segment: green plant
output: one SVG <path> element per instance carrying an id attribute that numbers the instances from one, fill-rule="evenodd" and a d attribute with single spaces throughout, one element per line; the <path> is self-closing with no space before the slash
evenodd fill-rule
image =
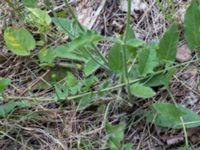
<path id="1" fill-rule="evenodd" d="M 177 45 L 179 40 L 178 27 L 174 22 L 158 42 L 147 42 L 137 38 L 132 30 L 130 25 L 131 19 L 131 1 L 128 0 L 128 11 L 126 27 L 123 35 L 112 38 L 103 36 L 94 31 L 89 30 L 81 25 L 68 1 L 64 1 L 72 17 L 72 20 L 57 17 L 49 2 L 49 7 L 52 11 L 55 17 L 51 18 L 45 10 L 41 10 L 34 4 L 32 5 L 24 0 L 25 7 L 30 14 L 28 22 L 34 22 L 40 33 L 45 35 L 46 27 L 50 28 L 54 25 L 62 32 L 68 36 L 69 40 L 64 44 L 53 47 L 48 47 L 43 44 L 38 53 L 38 57 L 41 67 L 50 69 L 56 65 L 56 59 L 61 58 L 73 63 L 76 70 L 83 72 L 83 78 L 78 80 L 74 74 L 69 69 L 67 75 L 57 82 L 49 84 L 54 90 L 54 98 L 48 98 L 23 97 L 11 96 L 4 96 L 2 93 L 10 81 L 6 79 L 1 80 L 0 87 L 1 97 L 7 100 L 29 100 L 38 103 L 69 101 L 74 100 L 78 106 L 77 111 L 82 111 L 99 99 L 99 97 L 110 95 L 114 91 L 118 91 L 119 96 L 122 92 L 121 89 L 125 87 L 125 92 L 129 95 L 125 98 L 129 100 L 129 105 L 139 98 L 150 98 L 156 95 L 153 87 L 161 87 L 168 90 L 170 81 L 175 73 L 177 68 L 185 65 L 185 63 L 179 64 L 175 63 Z M 153 103 L 150 110 L 146 115 L 147 121 L 163 127 L 174 128 L 183 128 L 186 132 L 185 128 L 192 128 L 200 125 L 200 120 L 199 115 L 186 108 L 176 104 L 166 103 Z M 29 31 L 23 27 L 18 29 L 8 27 L 4 33 L 4 39 L 7 46 L 13 53 L 19 56 L 26 56 L 31 55 L 31 51 L 37 46 L 41 46 L 37 40 L 36 42 Z M 184 28 L 185 30 L 184 35 L 188 45 L 192 51 L 198 51 L 200 44 L 200 35 L 198 34 L 200 29 L 200 23 L 199 19 L 200 11 L 196 2 L 193 0 L 185 15 Z M 106 123 L 105 128 L 108 136 L 107 145 L 114 150 L 121 149 L 125 150 L 131 149 L 131 145 L 123 145 L 124 131 L 126 127 L 126 123 L 121 123 L 117 125 Z M 0 109 L 0 117 L 5 116 L 16 107 L 28 106 L 23 103 L 13 102 L 3 105 Z M 103 41 L 109 40 L 112 44 L 107 57 L 103 55 L 98 47 L 97 43 Z M 104 69 L 105 77 L 114 79 L 114 82 L 100 81 L 95 73 L 98 69 Z"/>

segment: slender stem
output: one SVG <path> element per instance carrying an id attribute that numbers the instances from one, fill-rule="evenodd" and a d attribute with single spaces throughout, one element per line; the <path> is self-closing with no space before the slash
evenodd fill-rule
<path id="1" fill-rule="evenodd" d="M 185 141 L 185 145 L 188 147 L 189 146 L 188 137 L 186 129 L 184 122 L 183 117 L 180 117 L 180 119 L 182 123 L 184 135 Z"/>
<path id="2" fill-rule="evenodd" d="M 125 81 L 128 93 L 129 101 L 131 101 L 132 97 L 130 86 L 129 78 L 128 77 L 128 73 L 127 60 L 126 45 L 125 47 L 128 36 L 128 29 L 130 24 L 131 10 L 131 0 L 128 0 L 128 9 L 127 20 L 125 34 L 123 40 L 124 44 L 122 48 L 123 58 L 124 73 Z"/>
<path id="3" fill-rule="evenodd" d="M 122 47 L 123 60 L 124 72 L 123 76 L 124 74 L 126 86 L 127 88 L 129 101 L 131 101 L 132 96 L 131 93 L 130 84 L 128 74 L 127 62 L 126 64 L 127 60 L 127 56 L 125 46 Z"/>
<path id="4" fill-rule="evenodd" d="M 68 1 L 69 0 L 64 0 L 65 3 L 69 11 L 72 16 L 72 19 L 73 17 L 78 24 L 79 28 L 83 31 L 85 31 L 85 30 L 78 20 L 71 6 Z"/>
<path id="5" fill-rule="evenodd" d="M 116 89 L 120 88 L 127 85 L 125 84 L 127 83 L 122 83 L 120 84 L 119 84 L 115 86 L 106 88 L 101 90 L 90 92 L 84 93 L 79 95 L 73 96 L 68 97 L 67 100 L 73 100 L 78 99 L 91 94 L 96 94 L 100 92 L 103 92 L 112 91 Z M 40 102 L 44 101 L 48 102 L 57 101 L 56 99 L 52 98 L 44 98 L 28 97 L 11 96 L 4 96 L 4 99 L 7 100 L 25 100 L 36 101 Z M 189 63 L 192 63 L 200 61 L 198 60 L 195 60 L 188 62 L 176 65 L 177 66 L 172 66 L 162 70 L 155 72 L 153 75 L 156 75 L 160 74 L 169 70 L 175 68 L 179 67 L 184 66 Z M 132 80 L 128 83 L 130 83 L 130 85 L 143 80 L 146 79 L 147 79 L 152 76 L 152 75 L 148 75 L 150 76 L 143 77 L 135 80 Z"/>
<path id="6" fill-rule="evenodd" d="M 127 20 L 126 28 L 125 33 L 124 41 L 126 42 L 127 38 L 128 38 L 128 34 L 129 30 L 128 29 L 131 23 L 131 19 L 130 21 L 131 17 L 131 0 L 128 0 L 128 7 Z"/>

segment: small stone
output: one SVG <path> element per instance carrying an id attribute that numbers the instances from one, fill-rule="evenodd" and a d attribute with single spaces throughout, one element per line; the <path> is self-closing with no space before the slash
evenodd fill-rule
<path id="1" fill-rule="evenodd" d="M 177 48 L 176 59 L 178 62 L 184 62 L 188 61 L 192 59 L 191 51 L 190 50 L 186 44 L 183 44 L 183 45 Z"/>

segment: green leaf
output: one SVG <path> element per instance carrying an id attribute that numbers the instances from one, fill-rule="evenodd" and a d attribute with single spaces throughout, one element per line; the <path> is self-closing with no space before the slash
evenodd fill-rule
<path id="1" fill-rule="evenodd" d="M 176 105 L 168 103 L 156 103 L 151 106 L 151 111 L 150 111 L 146 114 L 148 123 L 149 122 L 151 122 L 162 127 L 175 128 L 183 128 L 183 124 L 181 120 L 181 116 L 182 118 L 186 128 L 191 128 L 195 127 L 200 126 L 200 116 L 194 112 L 180 105 Z"/>
<path id="2" fill-rule="evenodd" d="M 133 144 L 129 143 L 124 145 L 123 144 L 123 149 L 121 150 L 133 150 Z"/>
<path id="3" fill-rule="evenodd" d="M 66 85 L 65 84 L 63 85 L 58 83 L 54 85 L 55 91 L 55 95 L 58 100 L 66 100 L 68 95 L 68 89 Z"/>
<path id="4" fill-rule="evenodd" d="M 188 147 L 186 144 L 186 146 L 178 148 L 178 150 L 192 150 L 189 145 Z"/>
<path id="5" fill-rule="evenodd" d="M 145 78 L 145 86 L 152 87 L 163 86 L 167 87 L 169 84 L 172 78 L 175 74 L 176 73 L 176 69 L 175 68 L 170 70 L 167 72 L 167 73 L 155 75 L 149 79 L 147 81 Z"/>
<path id="6" fill-rule="evenodd" d="M 72 88 L 78 84 L 78 81 L 74 75 L 70 72 L 68 72 L 67 77 L 67 86 L 68 84 L 69 88 Z"/>
<path id="7" fill-rule="evenodd" d="M 156 93 L 149 87 L 147 87 L 141 84 L 137 83 L 132 85 L 131 86 L 131 92 L 134 96 L 142 98 L 148 98 L 153 97 Z"/>
<path id="8" fill-rule="evenodd" d="M 37 1 L 39 0 L 23 0 L 23 4 L 27 7 L 32 8 L 36 8 L 37 6 Z"/>
<path id="9" fill-rule="evenodd" d="M 110 68 L 114 71 L 118 72 L 122 71 L 123 67 L 122 51 L 122 45 L 118 43 L 117 43 L 113 45 L 109 52 L 108 57 L 108 63 Z"/>
<path id="10" fill-rule="evenodd" d="M 138 39 L 134 38 L 136 39 L 129 39 L 126 43 L 126 45 L 131 47 L 136 48 L 143 46 L 145 43 L 143 40 Z"/>
<path id="11" fill-rule="evenodd" d="M 30 51 L 35 48 L 36 44 L 36 43 L 33 37 L 29 31 L 24 28 L 22 28 L 18 29 L 9 27 L 5 30 L 4 35 L 4 39 L 7 46 L 14 54 L 21 56 L 25 56 L 30 55 Z"/>
<path id="12" fill-rule="evenodd" d="M 121 143 L 124 138 L 124 132 L 126 125 L 124 123 L 116 124 L 118 125 L 113 125 L 108 122 L 106 122 L 105 128 L 108 139 L 107 140 L 107 144 L 111 150 L 120 150 L 121 148 Z"/>
<path id="13" fill-rule="evenodd" d="M 90 95 L 85 96 L 80 99 L 77 110 L 79 111 L 83 110 L 89 106 L 90 106 L 93 101 L 95 100 L 93 96 L 93 95 L 90 94 Z"/>
<path id="14" fill-rule="evenodd" d="M 97 70 L 100 66 L 100 65 L 96 63 L 93 59 L 89 59 L 85 64 L 84 68 L 84 72 L 86 76 L 86 77 L 90 75 Z"/>
<path id="15" fill-rule="evenodd" d="M 9 113 L 16 107 L 28 107 L 29 105 L 30 104 L 26 101 L 22 101 L 18 102 L 10 102 L 6 104 L 0 105 L 0 117 L 4 117 Z"/>
<path id="16" fill-rule="evenodd" d="M 187 43 L 191 50 L 196 49 L 194 48 L 199 48 L 200 46 L 200 18 L 199 20 L 200 16 L 200 11 L 197 4 L 195 0 L 193 0 L 191 4 L 188 8 L 185 15 L 184 23 L 184 27 L 185 33 L 184 35 Z"/>
<path id="17" fill-rule="evenodd" d="M 134 39 L 135 38 L 135 34 L 131 26 L 129 25 L 128 24 L 127 36 L 127 40 Z"/>
<path id="18" fill-rule="evenodd" d="M 178 43 L 179 36 L 178 35 L 178 28 L 176 24 L 173 24 L 165 33 L 161 40 L 160 40 L 158 52 L 157 51 L 158 55 L 158 56 L 160 60 L 169 61 L 175 61 L 176 56 L 176 52 Z"/>
<path id="19" fill-rule="evenodd" d="M 0 99 L 4 98 L 3 97 L 3 92 L 11 82 L 11 80 L 9 79 L 4 78 L 0 78 Z"/>
<path id="20" fill-rule="evenodd" d="M 66 58 L 72 60 L 80 61 L 84 61 L 84 62 L 88 60 L 88 58 L 85 58 L 85 51 L 79 49 L 92 45 L 91 44 L 101 40 L 104 38 L 102 36 L 92 31 L 87 31 L 76 38 L 72 41 L 66 44 L 59 46 L 55 48 L 46 49 L 42 49 L 39 54 L 40 63 L 41 62 L 45 62 L 49 64 L 52 64 L 55 58 Z"/>
<path id="21" fill-rule="evenodd" d="M 145 76 L 150 73 L 151 73 L 155 72 L 153 71 L 156 66 L 158 65 L 159 61 L 157 57 L 156 51 L 154 49 L 148 48 L 145 48 L 141 49 L 141 50 L 138 55 L 138 70 L 140 74 L 140 75 Z"/>
<path id="22" fill-rule="evenodd" d="M 53 22 L 60 30 L 68 35 L 72 38 L 74 38 L 70 36 L 76 36 L 75 37 L 79 36 L 82 32 L 82 31 L 77 24 L 76 21 L 67 19 L 66 18 L 56 17 L 52 19 Z"/>
<path id="23" fill-rule="evenodd" d="M 50 25 L 51 21 L 51 17 L 49 16 L 47 11 L 41 10 L 38 8 L 27 8 L 31 14 L 31 17 L 32 21 L 37 23 L 43 26 L 47 26 Z"/>

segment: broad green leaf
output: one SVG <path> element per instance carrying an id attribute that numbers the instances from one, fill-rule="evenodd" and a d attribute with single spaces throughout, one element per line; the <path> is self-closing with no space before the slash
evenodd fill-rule
<path id="1" fill-rule="evenodd" d="M 86 77 L 90 75 L 97 70 L 100 66 L 100 65 L 96 63 L 93 59 L 89 59 L 85 64 L 84 68 L 84 72 L 86 76 Z"/>
<path id="2" fill-rule="evenodd" d="M 23 0 L 23 3 L 25 7 L 34 8 L 38 7 L 37 6 L 37 4 L 38 0 Z"/>
<path id="3" fill-rule="evenodd" d="M 74 20 L 70 20 L 65 18 L 57 17 L 56 17 L 52 19 L 53 23 L 62 31 L 68 35 L 69 35 L 72 39 L 74 35 L 76 37 L 79 36 L 82 32 L 81 30 Z"/>
<path id="4" fill-rule="evenodd" d="M 126 40 L 134 39 L 135 38 L 135 34 L 131 26 L 129 25 L 128 24 L 127 35 L 127 39 Z"/>
<path id="5" fill-rule="evenodd" d="M 110 68 L 114 71 L 119 72 L 123 70 L 123 66 L 122 51 L 122 45 L 117 43 L 113 45 L 109 52 L 108 57 L 108 63 Z"/>
<path id="6" fill-rule="evenodd" d="M 150 79 L 145 79 L 145 86 L 152 87 L 163 86 L 167 87 L 168 86 L 170 81 L 175 73 L 176 73 L 176 69 L 175 68 L 168 71 L 168 72 L 163 74 L 159 74 L 149 78 Z"/>
<path id="7" fill-rule="evenodd" d="M 85 96 L 80 99 L 77 110 L 79 111 L 83 110 L 89 106 L 90 106 L 93 101 L 95 100 L 93 96 L 93 95 L 90 94 L 90 95 Z"/>
<path id="8" fill-rule="evenodd" d="M 18 102 L 10 102 L 6 104 L 0 105 L 0 117 L 4 117 L 9 113 L 16 107 L 28 107 L 29 105 L 30 104 L 26 101 L 22 101 Z"/>
<path id="9" fill-rule="evenodd" d="M 81 90 L 84 92 L 85 91 L 90 90 L 90 89 L 94 84 L 98 82 L 98 78 L 95 76 L 91 76 L 91 77 L 84 79 L 86 80 L 81 81 L 81 82 L 83 86 Z"/>
<path id="10" fill-rule="evenodd" d="M 200 11 L 197 4 L 195 0 L 193 0 L 191 4 L 188 8 L 185 15 L 184 24 L 185 36 L 184 34 L 187 43 L 191 50 L 196 49 L 194 48 L 199 48 L 200 46 L 200 18 L 199 20 L 200 16 Z"/>
<path id="11" fill-rule="evenodd" d="M 82 34 L 78 37 L 73 40 L 69 43 L 68 44 L 68 50 L 71 51 L 75 50 L 76 49 L 81 48 L 85 46 L 89 46 L 93 43 L 97 42 L 103 39 L 103 37 L 95 32 L 93 31 L 88 31 Z"/>
<path id="12" fill-rule="evenodd" d="M 64 58 L 72 60 L 80 61 L 84 61 L 84 62 L 89 58 L 84 58 L 85 56 L 85 51 L 80 49 L 91 45 L 91 44 L 101 40 L 104 38 L 102 36 L 92 31 L 89 31 L 82 34 L 78 37 L 76 38 L 72 41 L 66 44 L 59 46 L 55 48 L 51 48 L 46 50 L 47 49 L 42 49 L 40 53 L 39 54 L 39 58 L 41 62 L 45 62 L 51 64 L 53 63 L 54 59 L 58 57 L 59 58 Z"/>
<path id="13" fill-rule="evenodd" d="M 55 59 L 58 58 L 64 58 L 72 60 L 81 61 L 85 61 L 85 58 L 82 57 L 80 53 L 76 52 L 75 49 L 70 51 L 69 47 L 67 46 L 69 45 L 63 45 L 53 48 L 45 49 L 41 49 L 38 55 L 39 59 L 41 63 L 47 63 L 48 65 L 52 65 Z"/>
<path id="14" fill-rule="evenodd" d="M 51 21 L 51 17 L 49 16 L 47 11 L 41 10 L 38 8 L 26 8 L 30 11 L 31 15 L 31 20 L 32 18 L 33 22 L 35 22 L 41 25 L 46 26 L 50 25 Z"/>
<path id="15" fill-rule="evenodd" d="M 138 39 L 134 38 L 136 39 L 129 39 L 126 43 L 126 45 L 131 47 L 136 48 L 143 46 L 145 43 L 143 40 Z"/>
<path id="16" fill-rule="evenodd" d="M 55 91 L 55 95 L 58 100 L 66 100 L 68 95 L 68 89 L 66 85 L 64 84 L 60 84 L 58 83 L 54 85 Z"/>
<path id="17" fill-rule="evenodd" d="M 138 69 L 139 73 L 143 76 L 145 76 L 150 73 L 153 73 L 154 72 L 154 68 L 158 65 L 159 61 L 157 57 L 156 51 L 154 49 L 148 48 L 143 48 L 138 54 Z"/>
<path id="18" fill-rule="evenodd" d="M 43 48 L 39 51 L 38 56 L 38 57 L 40 61 L 40 63 L 45 63 L 47 65 L 51 66 L 52 65 L 55 58 L 55 54 L 54 53 L 56 52 L 53 52 L 57 50 L 53 49 L 49 49 Z"/>
<path id="19" fill-rule="evenodd" d="M 120 150 L 122 146 L 121 147 L 121 143 L 124 138 L 124 132 L 126 125 L 124 123 L 116 124 L 118 125 L 113 125 L 108 122 L 106 122 L 105 128 L 107 136 L 108 140 L 107 138 L 107 143 L 108 147 L 112 150 Z"/>
<path id="20" fill-rule="evenodd" d="M 175 128 L 183 128 L 183 124 L 181 120 L 181 116 L 182 118 L 186 128 L 191 128 L 195 127 L 200 126 L 200 116 L 194 112 L 180 105 L 176 105 L 169 103 L 156 103 L 151 106 L 151 111 L 150 111 L 146 114 L 148 123 L 149 122 L 151 122 L 162 127 Z"/>
<path id="21" fill-rule="evenodd" d="M 68 72 L 67 77 L 67 86 L 68 84 L 69 88 L 72 88 L 78 84 L 78 81 L 74 75 L 70 72 Z"/>
<path id="22" fill-rule="evenodd" d="M 29 31 L 24 28 L 17 29 L 15 28 L 9 27 L 5 30 L 4 35 L 4 39 L 6 44 L 9 49 L 10 50 L 15 54 L 21 56 L 25 56 L 30 55 L 30 51 L 35 48 L 36 44 L 36 43 L 33 37 Z"/>
<path id="23" fill-rule="evenodd" d="M 153 97 L 156 93 L 149 87 L 147 87 L 141 84 L 137 83 L 132 85 L 131 86 L 131 92 L 134 96 L 142 98 L 148 98 Z"/>
<path id="24" fill-rule="evenodd" d="M 0 99 L 4 98 L 3 97 L 3 92 L 11 82 L 11 80 L 9 79 L 4 78 L 0 78 Z"/>
<path id="25" fill-rule="evenodd" d="M 168 32 L 167 30 L 160 41 L 159 46 L 159 47 L 158 51 L 157 51 L 159 59 L 164 61 L 175 61 L 176 56 L 176 52 L 178 43 L 179 36 L 178 35 L 178 28 L 176 24 L 173 24 L 168 30 Z"/>
<path id="26" fill-rule="evenodd" d="M 70 72 L 68 72 L 67 75 L 67 80 L 66 78 L 67 85 L 69 89 L 71 94 L 77 94 L 78 90 L 79 92 L 82 86 L 78 81 L 76 77 Z"/>
<path id="27" fill-rule="evenodd" d="M 131 54 L 135 57 L 137 54 L 137 49 L 145 44 L 145 42 L 139 39 L 133 38 L 135 39 L 131 39 L 127 40 L 126 45 L 126 47 L 128 51 L 127 50 L 128 56 L 126 57 L 131 58 Z"/>

